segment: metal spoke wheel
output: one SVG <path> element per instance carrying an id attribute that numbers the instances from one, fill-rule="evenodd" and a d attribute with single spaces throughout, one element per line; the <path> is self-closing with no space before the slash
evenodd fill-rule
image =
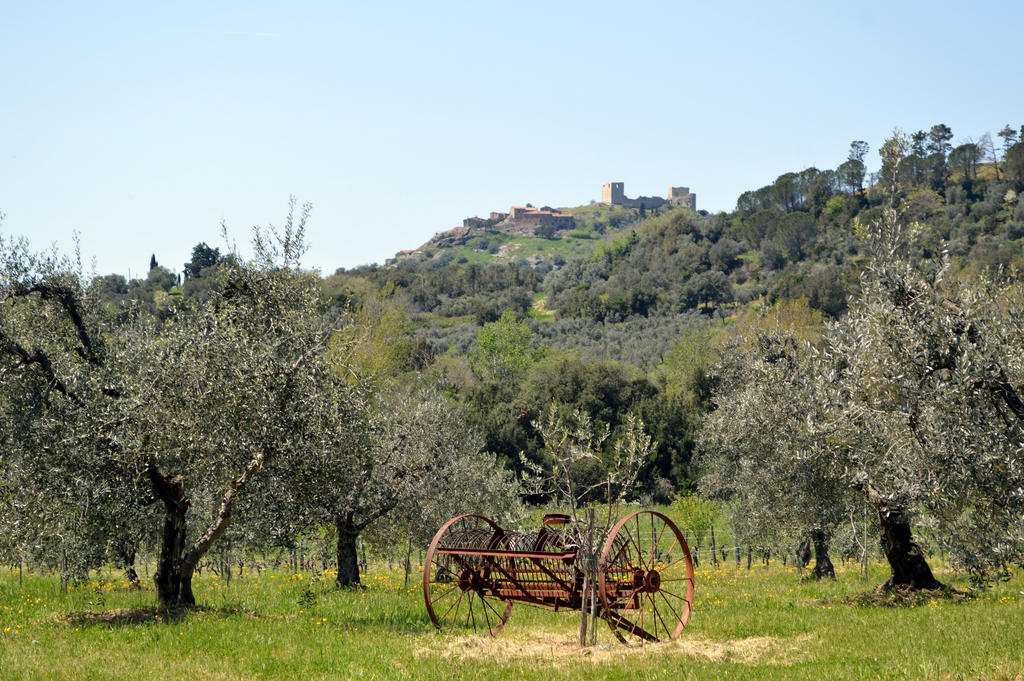
<path id="1" fill-rule="evenodd" d="M 638 640 L 642 643 L 677 638 L 685 626 L 692 608 L 694 592 L 694 571 L 689 549 L 681 533 L 670 519 L 655 511 L 638 511 L 624 517 L 612 528 L 601 551 L 598 575 L 598 585 L 604 616 L 615 635 L 625 644 Z"/>
<path id="2" fill-rule="evenodd" d="M 448 633 L 463 629 L 495 637 L 505 624 L 512 608 L 512 602 L 501 600 L 492 579 L 492 572 L 496 572 L 493 559 L 482 555 L 472 555 L 502 546 L 505 531 L 484 516 L 472 515 L 461 515 L 450 520 L 441 527 L 430 544 L 424 562 L 423 587 L 427 610 L 431 620 L 440 631 Z"/>

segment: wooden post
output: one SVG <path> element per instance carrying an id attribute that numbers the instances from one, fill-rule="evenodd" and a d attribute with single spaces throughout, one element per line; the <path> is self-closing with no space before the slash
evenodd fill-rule
<path id="1" fill-rule="evenodd" d="M 713 566 L 718 566 L 718 559 L 716 549 L 716 544 L 714 527 L 712 524 L 710 527 L 710 552 Z"/>
<path id="2" fill-rule="evenodd" d="M 740 554 L 740 549 L 738 541 L 738 534 L 735 527 L 734 528 L 733 540 L 735 559 L 735 563 L 736 569 L 740 568 L 741 559 Z"/>
<path id="3" fill-rule="evenodd" d="M 403 588 L 408 589 L 408 581 L 411 570 L 412 539 L 411 531 L 407 537 L 407 544 L 404 563 L 404 575 Z"/>
<path id="4" fill-rule="evenodd" d="M 61 570 L 60 577 L 60 589 L 62 594 L 66 594 L 68 589 L 68 561 L 66 548 L 62 548 Z"/>
<path id="5" fill-rule="evenodd" d="M 588 613 L 587 608 L 590 584 L 589 570 L 584 567 L 583 574 L 583 584 L 581 592 L 581 614 L 579 628 L 579 642 L 581 647 L 587 646 L 587 635 Z"/>
<path id="6" fill-rule="evenodd" d="M 597 628 L 596 624 L 598 612 L 597 599 L 597 585 L 596 574 L 594 579 L 591 580 L 591 613 L 590 636 L 590 645 L 596 645 L 596 634 Z"/>
<path id="7" fill-rule="evenodd" d="M 590 551 L 592 559 L 590 565 L 591 574 L 590 613 L 590 645 L 596 645 L 597 618 L 598 612 L 598 581 L 597 577 L 598 561 L 597 563 L 598 553 L 597 538 L 595 534 L 597 530 L 596 525 L 596 516 L 593 509 L 590 509 L 589 526 L 589 534 L 588 543 L 591 547 Z"/>
<path id="8" fill-rule="evenodd" d="M 583 583 L 581 591 L 579 642 L 582 647 L 586 647 L 588 640 L 588 622 L 590 615 L 588 608 L 590 602 L 593 578 L 593 549 L 592 544 L 594 517 L 593 508 L 588 508 L 585 518 L 585 527 L 581 528 L 577 526 L 576 531 L 578 538 L 578 558 L 582 558 L 583 572 Z"/>
<path id="9" fill-rule="evenodd" d="M 864 527 L 862 550 L 862 575 L 865 580 L 867 579 L 868 543 L 867 545 L 867 504 L 865 504 L 863 511 L 863 529 Z"/>

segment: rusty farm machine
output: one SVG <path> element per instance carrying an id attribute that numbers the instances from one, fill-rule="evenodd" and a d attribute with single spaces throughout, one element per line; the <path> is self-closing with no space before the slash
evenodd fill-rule
<path id="1" fill-rule="evenodd" d="M 423 588 L 428 614 L 440 631 L 470 630 L 495 637 L 505 624 L 515 602 L 556 610 L 580 610 L 585 573 L 578 559 L 577 535 L 567 515 L 547 514 L 539 530 L 508 532 L 481 515 L 460 515 L 446 522 L 433 538 L 424 560 Z M 601 615 L 621 642 L 652 642 L 679 637 L 693 606 L 694 572 L 689 548 L 681 532 L 669 518 L 655 511 L 637 511 L 622 518 L 608 532 L 596 557 L 597 604 Z"/>

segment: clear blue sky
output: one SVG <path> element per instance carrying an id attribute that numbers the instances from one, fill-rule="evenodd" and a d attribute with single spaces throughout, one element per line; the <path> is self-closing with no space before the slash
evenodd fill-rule
<path id="1" fill-rule="evenodd" d="M 566 207 L 598 199 L 603 181 L 624 181 L 628 195 L 664 194 L 670 185 L 689 185 L 705 210 L 730 210 L 740 192 L 765 185 L 785 171 L 838 166 L 854 138 L 870 142 L 869 170 L 878 167 L 877 146 L 896 125 L 910 131 L 945 122 L 960 140 L 1024 123 L 1021 46 L 1024 6 L 1018 0 L 969 2 L 751 3 L 667 2 L 266 3 L 4 2 L 0 22 L 0 200 L 5 232 L 67 249 L 78 231 L 86 259 L 95 258 L 98 272 L 142 273 L 154 252 L 162 264 L 178 270 L 199 240 L 220 247 L 219 221 L 243 244 L 253 224 L 281 224 L 290 194 L 314 204 L 306 263 L 326 272 L 388 258 L 471 216 L 528 202 Z"/>

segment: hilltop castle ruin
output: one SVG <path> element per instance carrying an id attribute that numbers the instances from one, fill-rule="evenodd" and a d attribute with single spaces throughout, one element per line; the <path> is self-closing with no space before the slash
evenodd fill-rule
<path id="1" fill-rule="evenodd" d="M 656 208 L 665 205 L 684 206 L 696 211 L 696 194 L 690 192 L 689 187 L 670 187 L 667 198 L 642 196 L 634 199 L 629 198 L 624 195 L 624 182 L 606 182 L 602 187 L 602 203 L 610 205 L 620 205 L 628 207 Z"/>
<path id="2" fill-rule="evenodd" d="M 490 212 L 488 219 L 476 216 L 464 218 L 462 226 L 438 233 L 420 248 L 409 251 L 401 251 L 389 263 L 401 258 L 411 256 L 429 247 L 445 248 L 463 245 L 470 239 L 490 231 L 503 232 L 529 237 L 555 238 L 558 232 L 570 230 L 576 226 L 575 215 L 547 206 L 536 208 L 528 204 L 524 206 L 512 206 L 508 212 Z M 606 182 L 602 188 L 602 204 L 644 209 L 655 209 L 665 206 L 684 206 L 696 211 L 696 195 L 690 192 L 689 187 L 670 187 L 667 198 L 642 196 L 637 198 L 630 198 L 625 195 L 623 182 Z"/>

